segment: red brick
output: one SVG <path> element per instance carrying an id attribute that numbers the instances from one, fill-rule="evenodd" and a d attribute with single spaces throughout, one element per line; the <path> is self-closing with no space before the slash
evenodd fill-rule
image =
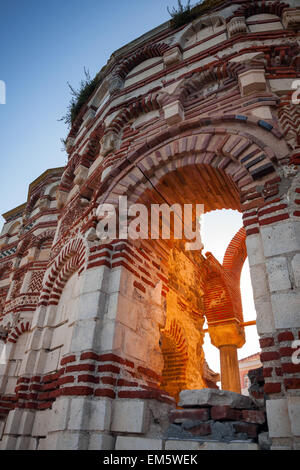
<path id="1" fill-rule="evenodd" d="M 210 418 L 209 408 L 199 408 L 197 409 L 193 409 L 175 410 L 170 413 L 170 417 L 169 418 L 171 422 L 174 422 L 176 419 L 178 422 L 188 420 L 195 420 L 206 421 Z"/>
<path id="2" fill-rule="evenodd" d="M 81 382 L 99 383 L 99 377 L 96 377 L 92 375 L 85 374 L 83 375 L 78 376 L 78 383 Z"/>
<path id="3" fill-rule="evenodd" d="M 271 351 L 269 352 L 263 352 L 260 354 L 260 358 L 261 362 L 265 362 L 274 360 L 278 360 L 280 357 L 278 352 L 276 351 Z"/>
<path id="4" fill-rule="evenodd" d="M 114 391 L 110 389 L 96 389 L 94 395 L 100 397 L 106 397 L 114 399 L 116 395 Z"/>
<path id="5" fill-rule="evenodd" d="M 239 433 L 246 433 L 248 437 L 252 438 L 256 438 L 257 436 L 258 430 L 258 426 L 255 424 L 242 422 L 240 423 L 233 423 L 233 426 L 236 432 Z"/>
<path id="6" fill-rule="evenodd" d="M 287 363 L 283 363 L 285 364 L 282 364 L 282 369 L 284 373 L 288 373 L 291 374 L 300 372 L 300 364 Z"/>
<path id="7" fill-rule="evenodd" d="M 211 410 L 211 418 L 215 420 L 231 420 L 238 421 L 241 417 L 241 412 L 238 410 L 233 409 L 228 405 L 216 405 L 218 406 L 213 406 Z"/>
<path id="8" fill-rule="evenodd" d="M 267 368 L 263 368 L 263 377 L 271 377 L 272 375 L 273 368 L 271 367 L 265 367 Z"/>
<path id="9" fill-rule="evenodd" d="M 281 391 L 281 384 L 279 383 L 275 383 L 269 382 L 271 383 L 266 383 L 264 386 L 264 392 L 267 394 L 280 393 Z"/>
<path id="10" fill-rule="evenodd" d="M 283 347 L 282 349 L 281 347 L 279 351 L 280 357 L 287 357 L 292 356 L 293 352 L 294 352 L 298 349 L 294 349 L 290 347 Z"/>
<path id="11" fill-rule="evenodd" d="M 66 373 L 72 372 L 83 371 L 93 371 L 95 370 L 95 366 L 92 364 L 81 364 L 77 365 L 71 366 L 66 367 Z"/>
<path id="12" fill-rule="evenodd" d="M 102 365 L 98 366 L 98 372 L 110 372 L 118 374 L 120 373 L 120 368 L 111 364 L 106 364 L 108 365 Z"/>
<path id="13" fill-rule="evenodd" d="M 188 429 L 188 433 L 189 432 L 196 436 L 202 436 L 207 435 L 211 433 L 211 425 L 208 423 L 201 423 L 194 427 Z"/>
<path id="14" fill-rule="evenodd" d="M 242 410 L 242 420 L 249 423 L 262 424 L 266 421 L 265 413 L 263 411 L 255 410 Z"/>
<path id="15" fill-rule="evenodd" d="M 286 389 L 300 389 L 300 378 L 287 378 L 289 379 L 284 379 L 284 384 Z"/>
<path id="16" fill-rule="evenodd" d="M 279 342 L 288 341 L 292 341 L 294 340 L 294 336 L 292 332 L 286 331 L 287 332 L 282 332 L 278 334 L 278 340 Z"/>
<path id="17" fill-rule="evenodd" d="M 92 352 L 84 352 L 86 353 L 82 353 L 80 357 L 80 360 L 98 360 L 99 357 L 100 356 Z"/>
<path id="18" fill-rule="evenodd" d="M 61 365 L 64 365 L 70 362 L 72 362 L 76 361 L 76 357 L 75 355 L 71 355 L 71 356 L 66 357 L 61 360 Z"/>
<path id="19" fill-rule="evenodd" d="M 67 395 L 84 396 L 88 396 L 93 394 L 93 388 L 81 386 L 74 386 L 72 387 L 67 387 L 62 389 L 61 392 L 62 395 Z"/>
<path id="20" fill-rule="evenodd" d="M 272 337 L 268 337 L 266 338 L 262 338 L 259 340 L 261 348 L 264 349 L 262 348 L 270 347 L 274 345 L 274 338 Z"/>

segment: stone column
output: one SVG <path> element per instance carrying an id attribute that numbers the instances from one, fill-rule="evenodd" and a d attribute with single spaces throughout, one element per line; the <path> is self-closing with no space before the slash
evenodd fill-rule
<path id="1" fill-rule="evenodd" d="M 234 345 L 219 346 L 220 354 L 221 376 L 221 382 L 223 390 L 233 391 L 241 394 L 241 388 L 239 372 L 237 352 L 237 347 Z"/>
<path id="2" fill-rule="evenodd" d="M 209 332 L 212 344 L 217 347 L 220 351 L 221 375 L 221 384 L 223 390 L 231 391 L 241 393 L 241 389 L 238 364 L 237 349 L 243 346 L 245 342 L 245 336 L 244 329 L 237 320 L 233 320 L 215 324 L 209 326 Z"/>

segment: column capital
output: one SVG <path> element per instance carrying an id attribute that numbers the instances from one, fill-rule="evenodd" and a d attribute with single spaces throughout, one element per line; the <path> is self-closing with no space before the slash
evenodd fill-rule
<path id="1" fill-rule="evenodd" d="M 212 344 L 218 348 L 225 346 L 235 346 L 240 349 L 245 343 L 245 333 L 244 329 L 241 325 L 237 320 L 231 320 L 233 321 L 228 321 L 211 325 L 208 328 L 209 333 Z"/>

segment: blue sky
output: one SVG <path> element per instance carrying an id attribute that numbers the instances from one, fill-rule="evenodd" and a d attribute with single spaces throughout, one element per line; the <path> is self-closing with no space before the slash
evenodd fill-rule
<path id="1" fill-rule="evenodd" d="M 67 126 L 59 120 L 65 113 L 70 97 L 67 81 L 76 88 L 83 76 L 83 68 L 87 67 L 92 77 L 104 66 L 112 53 L 122 46 L 169 19 L 167 7 L 177 5 L 177 0 L 84 0 L 52 0 L 48 2 L 37 0 L 1 0 L 0 50 L 0 80 L 5 81 L 7 90 L 6 105 L 0 105 L 0 151 L 1 165 L 0 214 L 24 202 L 27 196 L 28 185 L 46 169 L 66 165 L 66 154 L 62 152 L 60 138 L 65 137 L 68 131 Z"/>
<path id="2" fill-rule="evenodd" d="M 5 105 L 0 105 L 0 156 L 1 160 L 0 215 L 26 201 L 28 185 L 46 169 L 65 165 L 67 157 L 61 150 L 62 146 L 60 139 L 68 133 L 68 127 L 59 119 L 65 114 L 70 98 L 68 81 L 76 88 L 83 76 L 83 68 L 87 67 L 92 77 L 104 66 L 112 53 L 122 46 L 169 19 L 167 7 L 177 6 L 177 0 L 113 0 L 109 1 L 97 0 L 52 0 L 48 2 L 37 0 L 1 0 L 0 52 L 0 79 L 5 81 L 7 89 L 7 101 Z M 222 210 L 222 214 L 209 215 L 205 227 L 205 251 L 212 251 L 221 262 L 227 245 L 242 224 L 240 214 L 232 212 L 229 217 Z M 249 270 L 246 265 L 243 274 L 243 297 L 245 320 L 255 319 L 249 275 Z M 238 356 L 243 357 L 258 351 L 258 344 L 255 326 L 247 329 L 249 340 Z M 208 345 L 207 353 L 211 358 L 210 365 L 218 371 L 218 352 Z M 219 229 L 222 220 L 222 237 Z"/>

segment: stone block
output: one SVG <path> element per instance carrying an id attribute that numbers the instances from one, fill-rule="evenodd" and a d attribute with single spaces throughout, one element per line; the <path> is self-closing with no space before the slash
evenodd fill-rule
<path id="1" fill-rule="evenodd" d="M 257 299 L 261 297 L 263 297 L 267 295 L 269 291 L 268 290 L 267 277 L 264 265 L 258 265 L 254 266 L 251 266 L 250 268 L 251 282 L 253 290 L 254 298 Z"/>
<path id="2" fill-rule="evenodd" d="M 32 437 L 40 437 L 47 436 L 48 430 L 49 419 L 51 410 L 45 410 L 41 411 L 37 411 L 35 414 L 35 417 L 33 426 L 32 431 Z"/>
<path id="3" fill-rule="evenodd" d="M 288 410 L 291 426 L 291 431 L 294 436 L 300 436 L 300 396 L 288 396 L 287 399 Z"/>
<path id="4" fill-rule="evenodd" d="M 245 96 L 255 92 L 260 92 L 266 90 L 266 84 L 265 73 L 264 69 L 253 69 L 245 71 L 239 74 L 238 79 L 239 84 L 242 96 Z"/>
<path id="5" fill-rule="evenodd" d="M 110 429 L 112 409 L 112 405 L 110 400 L 91 400 L 89 404 L 89 412 L 90 418 L 88 424 L 88 430 L 99 431 L 105 431 Z"/>
<path id="6" fill-rule="evenodd" d="M 219 405 L 227 405 L 233 408 L 242 409 L 249 409 L 253 408 L 253 401 L 249 397 L 241 395 L 237 393 L 223 390 L 214 389 L 210 389 L 206 389 L 196 390 L 185 390 L 181 391 L 179 396 L 180 398 L 178 405 L 183 408 L 194 407 L 214 406 Z"/>
<path id="7" fill-rule="evenodd" d="M 299 328 L 300 324 L 300 311 L 299 307 L 300 303 L 300 292 L 295 291 L 290 290 L 292 291 L 280 293 L 274 293 L 271 295 L 271 299 L 273 310 L 275 325 L 276 329 L 295 328 Z"/>
<path id="8" fill-rule="evenodd" d="M 288 407 L 286 399 L 274 399 L 272 400 L 267 400 L 266 403 L 267 420 L 269 428 L 269 436 L 272 438 L 282 438 L 289 437 L 292 435 L 291 430 L 291 425 L 288 412 Z"/>
<path id="9" fill-rule="evenodd" d="M 179 62 L 182 60 L 182 53 L 178 46 L 171 48 L 167 51 L 164 53 L 163 57 L 164 63 L 166 67 L 170 66 Z"/>
<path id="10" fill-rule="evenodd" d="M 149 412 L 147 403 L 145 401 L 135 400 L 118 400 L 114 402 L 113 416 L 111 430 L 115 432 L 138 433 L 144 433 L 147 431 L 149 424 Z"/>
<path id="11" fill-rule="evenodd" d="M 180 102 L 179 101 L 175 101 L 175 102 L 167 104 L 167 105 L 163 107 L 164 115 L 165 119 L 169 125 L 172 125 L 177 123 L 183 120 L 184 118 L 184 111 L 182 106 Z"/>
<path id="12" fill-rule="evenodd" d="M 266 265 L 268 276 L 270 291 L 273 292 L 281 290 L 290 289 L 291 285 L 289 275 L 287 260 L 285 257 L 276 257 L 267 260 Z"/>
<path id="13" fill-rule="evenodd" d="M 257 330 L 259 335 L 267 334 L 271 334 L 275 329 L 274 319 L 273 315 L 272 306 L 269 295 L 263 298 L 255 299 L 255 309 L 257 314 L 256 323 Z"/>
<path id="14" fill-rule="evenodd" d="M 68 414 L 70 399 L 65 397 L 58 397 L 54 403 L 49 417 L 49 432 L 58 431 L 64 431 L 67 427 Z"/>
<path id="15" fill-rule="evenodd" d="M 163 450 L 163 441 L 160 439 L 156 439 L 140 437 L 118 436 L 116 442 L 115 450 Z"/>
<path id="16" fill-rule="evenodd" d="M 92 433 L 90 434 L 89 445 L 88 450 L 114 450 L 115 446 L 115 437 L 109 435 L 97 433 Z"/>
<path id="17" fill-rule="evenodd" d="M 77 432 L 63 431 L 65 432 L 58 433 L 56 448 L 56 450 L 87 450 L 88 448 L 88 435 L 87 433 Z"/>
<path id="18" fill-rule="evenodd" d="M 280 222 L 274 225 L 264 226 L 261 227 L 261 232 L 263 244 L 264 254 L 267 258 L 268 257 L 279 255 L 290 252 L 299 250 L 298 230 L 299 230 L 296 222 L 284 222 L 280 221 Z"/>
<path id="19" fill-rule="evenodd" d="M 87 430 L 89 423 L 89 410 L 90 400 L 86 398 L 72 398 L 70 401 L 70 407 L 68 424 L 67 429 L 74 431 Z"/>
<path id="20" fill-rule="evenodd" d="M 13 409 L 15 410 L 10 411 L 6 420 L 4 431 L 5 434 L 14 435 L 16 435 L 20 434 L 20 421 L 24 412 L 24 410 L 19 408 Z"/>
<path id="21" fill-rule="evenodd" d="M 296 287 L 300 287 L 300 253 L 297 253 L 293 258 L 291 262 L 291 264 L 293 272 L 295 285 Z"/>

